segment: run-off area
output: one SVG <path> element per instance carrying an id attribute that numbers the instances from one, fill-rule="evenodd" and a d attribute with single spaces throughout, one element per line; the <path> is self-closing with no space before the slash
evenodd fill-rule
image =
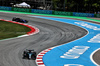
<path id="1" fill-rule="evenodd" d="M 88 34 L 81 38 L 76 40 L 63 45 L 57 47 L 46 53 L 43 57 L 43 61 L 45 65 L 50 66 L 96 66 L 96 62 L 92 61 L 94 59 L 90 57 L 92 53 L 100 47 L 99 40 L 98 42 L 100 31 L 100 26 L 96 24 L 91 23 L 83 21 L 68 19 L 58 18 L 44 17 L 36 16 L 34 17 L 40 18 L 52 20 L 66 23 L 72 24 L 83 28 L 84 29 L 88 31 Z M 95 40 L 95 42 L 90 42 L 91 40 Z M 93 37 L 97 36 L 96 37 L 96 38 Z"/>

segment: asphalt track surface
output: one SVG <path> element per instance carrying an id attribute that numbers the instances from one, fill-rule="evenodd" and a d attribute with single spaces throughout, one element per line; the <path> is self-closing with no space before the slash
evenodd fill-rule
<path id="1" fill-rule="evenodd" d="M 0 41 L 0 66 L 37 66 L 34 60 L 32 60 L 22 59 L 22 54 L 25 49 L 34 49 L 37 53 L 37 54 L 43 50 L 54 46 L 63 44 L 79 38 L 87 34 L 87 31 L 84 29 L 77 26 L 72 25 L 65 23 L 63 23 L 55 21 L 49 20 L 38 18 L 33 17 L 29 17 L 30 15 L 15 14 L 7 13 L 1 13 L 0 11 L 0 19 L 11 20 L 12 20 L 13 17 L 18 17 L 28 20 L 29 22 L 28 24 L 36 27 L 40 29 L 40 32 L 34 35 L 29 36 L 27 37 L 19 38 L 8 40 Z"/>

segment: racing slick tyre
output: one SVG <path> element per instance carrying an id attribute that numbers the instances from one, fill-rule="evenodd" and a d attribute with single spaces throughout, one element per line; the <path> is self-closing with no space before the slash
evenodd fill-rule
<path id="1" fill-rule="evenodd" d="M 16 21 L 16 20 L 15 16 L 12 20 L 12 21 Z"/>
<path id="2" fill-rule="evenodd" d="M 29 21 L 25 20 L 26 23 L 29 23 L 27 22 Z"/>

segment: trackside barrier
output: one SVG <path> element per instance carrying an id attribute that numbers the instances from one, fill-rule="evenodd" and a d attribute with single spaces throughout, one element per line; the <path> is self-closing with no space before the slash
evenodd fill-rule
<path id="1" fill-rule="evenodd" d="M 27 12 L 31 13 L 31 9 L 23 8 L 18 8 L 12 7 L 12 11 L 23 12 Z"/>
<path id="2" fill-rule="evenodd" d="M 35 13 L 44 14 L 48 14 L 59 15 L 70 16 L 74 16 L 87 17 L 96 17 L 100 18 L 100 14 L 87 13 L 83 13 L 73 12 L 68 12 L 58 11 L 46 10 L 32 9 L 24 8 L 10 7 L 0 6 L 0 10 L 12 11 L 21 12 Z"/>
<path id="3" fill-rule="evenodd" d="M 52 10 L 44 10 L 32 9 L 32 13 L 36 13 L 43 14 L 52 14 Z"/>
<path id="4" fill-rule="evenodd" d="M 95 14 L 95 17 L 100 18 L 100 14 Z"/>
<path id="5" fill-rule="evenodd" d="M 56 15 L 64 15 L 69 16 L 73 16 L 73 12 L 67 12 L 57 11 L 53 11 L 53 14 Z"/>
<path id="6" fill-rule="evenodd" d="M 81 13 L 73 12 L 73 16 L 77 16 L 84 17 L 94 17 L 94 14 L 92 13 Z"/>
<path id="7" fill-rule="evenodd" d="M 0 6 L 0 10 L 4 10 L 11 11 L 12 7 L 10 7 Z"/>

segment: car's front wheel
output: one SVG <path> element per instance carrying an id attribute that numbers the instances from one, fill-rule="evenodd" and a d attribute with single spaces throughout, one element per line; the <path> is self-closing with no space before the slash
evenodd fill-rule
<path id="1" fill-rule="evenodd" d="M 25 20 L 26 23 L 29 23 L 27 22 L 29 21 Z"/>

